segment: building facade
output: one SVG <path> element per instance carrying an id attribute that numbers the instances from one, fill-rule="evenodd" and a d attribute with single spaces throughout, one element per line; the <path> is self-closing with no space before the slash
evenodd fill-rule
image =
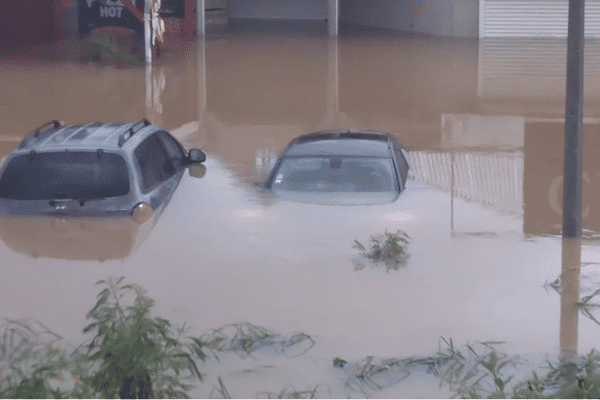
<path id="1" fill-rule="evenodd" d="M 311 21 L 323 24 L 332 36 L 338 34 L 338 24 L 359 25 L 411 33 L 462 38 L 565 38 L 567 33 L 568 0 L 380 0 L 373 2 L 356 0 L 163 0 L 164 10 L 181 9 L 184 16 L 173 17 L 168 11 L 164 16 L 168 33 L 188 39 L 205 32 L 206 27 L 216 23 L 224 24 L 228 19 L 295 21 Z M 121 15 L 122 0 L 3 0 L 0 4 L 0 46 L 5 47 L 52 42 L 62 37 L 78 34 L 78 8 L 98 1 L 105 12 L 104 16 L 117 17 Z M 586 38 L 600 37 L 600 0 L 586 0 Z"/>

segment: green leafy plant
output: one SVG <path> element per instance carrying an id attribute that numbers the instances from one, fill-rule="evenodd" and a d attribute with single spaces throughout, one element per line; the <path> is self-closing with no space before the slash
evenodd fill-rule
<path id="1" fill-rule="evenodd" d="M 589 353 L 578 361 L 580 362 L 559 363 L 555 364 L 548 362 L 549 373 L 544 378 L 539 386 L 541 390 L 539 397 L 566 398 L 600 398 L 600 355 L 597 350 L 593 350 Z"/>
<path id="2" fill-rule="evenodd" d="M 600 398 L 600 355 L 596 350 L 592 350 L 589 354 L 581 358 L 579 362 L 547 362 L 547 373 L 541 377 L 534 369 L 532 373 L 532 377 L 518 382 L 513 382 L 514 374 L 507 375 L 504 370 L 511 369 L 514 373 L 518 371 L 520 356 L 509 356 L 498 351 L 493 346 L 499 342 L 479 342 L 486 350 L 476 353 L 472 345 L 466 345 L 467 352 L 462 352 L 454 347 L 451 340 L 447 341 L 441 338 L 447 347 L 438 352 L 434 374 L 441 379 L 440 386 L 447 384 L 455 397 L 466 398 Z"/>
<path id="3" fill-rule="evenodd" d="M 210 354 L 216 357 L 218 352 L 233 352 L 242 357 L 252 356 L 255 351 L 262 350 L 291 357 L 300 356 L 315 344 L 309 335 L 299 332 L 284 336 L 262 327 L 247 323 L 227 325 L 199 337 L 188 336 L 187 327 L 172 327 L 168 320 L 150 315 L 154 302 L 139 285 L 123 284 L 124 276 L 117 279 L 100 280 L 97 284 L 105 286 L 99 294 L 97 302 L 86 316 L 90 323 L 83 330 L 91 335 L 90 339 L 73 351 L 53 346 L 62 338 L 37 321 L 28 318 L 6 321 L 0 343 L 0 397 L 19 398 L 157 398 L 188 397 L 187 391 L 203 378 L 195 360 L 205 360 Z M 217 392 L 223 398 L 230 397 L 220 377 Z M 285 396 L 305 393 L 288 389 Z"/>
<path id="4" fill-rule="evenodd" d="M 591 320 L 600 326 L 600 320 L 592 313 L 600 307 L 600 303 L 595 302 L 596 298 L 600 295 L 600 289 L 597 289 L 589 294 L 582 296 L 579 302 L 576 303 L 576 304 L 583 315 Z M 562 275 L 551 282 L 546 282 L 544 285 L 545 288 L 549 287 L 553 289 L 560 295 L 562 294 L 563 284 L 563 279 Z M 582 267 L 583 266 L 596 263 L 582 263 Z"/>
<path id="5" fill-rule="evenodd" d="M 383 264 L 386 266 L 386 271 L 394 270 L 398 270 L 400 266 L 404 264 L 408 257 L 407 248 L 410 238 L 406 232 L 398 230 L 394 234 L 386 230 L 384 234 L 374 235 L 370 238 L 371 242 L 367 247 L 357 240 L 355 240 L 352 248 L 358 250 L 362 256 L 369 260 L 376 265 Z M 364 269 L 364 263 L 359 262 L 355 262 L 355 270 Z"/>
<path id="6" fill-rule="evenodd" d="M 50 379 L 59 380 L 65 379 L 63 373 L 68 367 L 68 362 L 63 350 L 48 345 L 41 349 L 27 349 L 21 352 L 12 358 L 8 366 L 0 367 L 0 398 L 67 398 L 68 392 L 57 387 L 53 387 L 50 383 Z"/>
<path id="7" fill-rule="evenodd" d="M 440 343 L 440 350 L 435 358 L 434 374 L 440 378 L 440 386 L 447 384 L 457 397 L 464 398 L 508 398 L 507 388 L 514 375 L 507 375 L 502 371 L 507 367 L 515 368 L 518 362 L 518 357 L 507 355 L 498 351 L 494 346 L 503 342 L 477 342 L 483 347 L 482 351 L 477 352 L 474 345 L 466 344 L 466 352 L 455 348 L 451 340 L 447 340 L 442 337 Z M 441 343 L 445 343 L 445 348 L 441 347 Z"/>
<path id="8" fill-rule="evenodd" d="M 88 362 L 96 366 L 93 373 L 86 376 L 87 383 L 94 387 L 101 396 L 107 398 L 139 398 L 188 397 L 186 391 L 193 387 L 184 381 L 203 380 L 193 356 L 204 358 L 205 354 L 196 342 L 184 342 L 182 338 L 185 328 L 174 329 L 168 321 L 162 318 L 150 316 L 150 311 L 154 304 L 153 300 L 146 296 L 144 289 L 136 285 L 120 285 L 124 276 L 115 281 L 111 278 L 107 281 L 102 280 L 97 283 L 108 286 L 98 294 L 98 301 L 86 317 L 94 321 L 86 327 L 83 332 L 96 332 L 93 338 L 87 346 Z M 127 304 L 124 297 L 132 292 L 136 295 L 133 304 Z"/>
<path id="9" fill-rule="evenodd" d="M 209 397 L 212 398 L 230 399 L 232 398 L 220 376 L 218 376 L 218 387 L 213 388 L 213 389 Z M 216 393 L 219 397 L 214 397 Z"/>

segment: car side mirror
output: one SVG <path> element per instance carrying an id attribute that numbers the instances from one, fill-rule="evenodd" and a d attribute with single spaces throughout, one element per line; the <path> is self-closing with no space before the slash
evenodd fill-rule
<path id="1" fill-rule="evenodd" d="M 190 176 L 194 177 L 195 178 L 203 178 L 206 173 L 206 168 L 203 164 L 197 163 L 190 165 L 188 168 Z"/>
<path id="2" fill-rule="evenodd" d="M 206 159 L 206 155 L 202 150 L 198 149 L 190 149 L 186 158 L 186 164 L 190 164 L 201 163 L 205 161 Z"/>

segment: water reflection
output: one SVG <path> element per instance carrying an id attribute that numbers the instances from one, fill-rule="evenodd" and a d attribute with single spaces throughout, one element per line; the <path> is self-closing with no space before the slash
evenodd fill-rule
<path id="1" fill-rule="evenodd" d="M 561 301 L 560 336 L 560 349 L 561 361 L 564 363 L 574 362 L 577 354 L 578 346 L 578 325 L 580 293 L 581 243 L 581 238 L 563 238 L 562 244 Z"/>
<path id="2" fill-rule="evenodd" d="M 524 195 L 524 232 L 530 234 L 560 233 L 562 210 L 562 187 L 564 136 L 564 124 L 555 122 L 533 122 L 525 124 L 525 161 L 523 181 Z M 584 230 L 593 235 L 600 231 L 600 214 L 596 210 L 596 206 L 600 188 L 600 166 L 594 152 L 598 145 L 600 124 L 584 124 L 583 171 L 582 225 Z"/>
<path id="3" fill-rule="evenodd" d="M 140 225 L 131 218 L 94 219 L 72 218 L 14 218 L 2 217 L 0 221 L 0 238 L 8 248 L 15 252 L 35 258 L 50 258 L 70 260 L 96 260 L 100 261 L 122 259 L 128 257 L 133 250 L 141 244 L 148 234 L 153 221 Z"/>

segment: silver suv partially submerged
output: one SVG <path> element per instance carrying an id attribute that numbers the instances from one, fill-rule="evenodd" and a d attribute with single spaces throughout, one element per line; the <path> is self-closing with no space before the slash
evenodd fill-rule
<path id="1" fill-rule="evenodd" d="M 146 119 L 128 123 L 115 122 L 74 125 L 63 125 L 58 121 L 52 121 L 31 132 L 5 159 L 0 170 L 0 214 L 14 216 L 54 215 L 77 216 L 114 216 L 131 215 L 137 222 L 143 222 L 164 208 L 177 186 L 187 166 L 205 161 L 206 155 L 199 149 L 186 150 L 170 133 L 160 126 L 153 125 Z"/>

